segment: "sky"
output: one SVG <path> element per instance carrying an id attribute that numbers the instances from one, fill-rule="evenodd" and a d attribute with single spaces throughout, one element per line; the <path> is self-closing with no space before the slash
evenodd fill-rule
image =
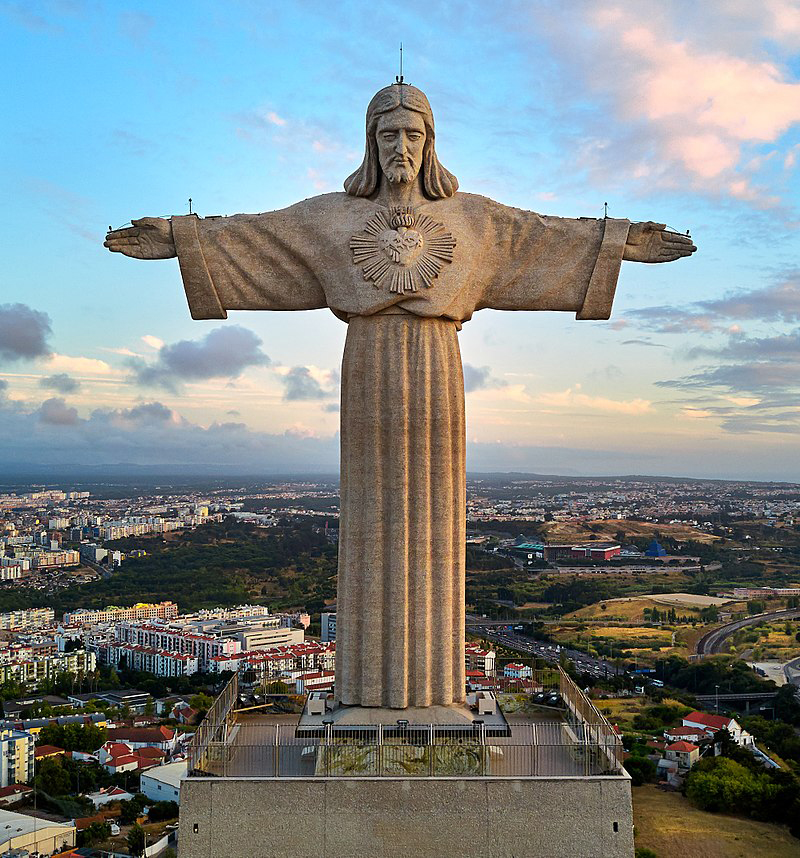
<path id="1" fill-rule="evenodd" d="M 624 263 L 610 322 L 576 321 L 573 314 L 478 312 L 459 335 L 465 370 L 469 470 L 597 475 L 634 474 L 800 481 L 800 3 L 787 0 L 681 2 L 404 2 L 129 2 L 0 2 L 0 63 L 5 84 L 0 170 L 6 214 L 0 232 L 0 465 L 212 465 L 239 473 L 335 470 L 338 466 L 338 382 L 346 326 L 329 312 L 230 312 L 227 321 L 191 321 L 175 260 L 137 261 L 103 250 L 104 232 L 137 217 L 194 211 L 206 215 L 273 210 L 320 193 L 336 192 L 361 161 L 366 103 L 398 73 L 398 43 L 404 42 L 404 78 L 427 92 L 436 117 L 437 153 L 463 189 L 518 207 L 568 217 L 604 215 L 662 222 L 693 237 L 699 249 L 693 258 L 659 266 Z"/>

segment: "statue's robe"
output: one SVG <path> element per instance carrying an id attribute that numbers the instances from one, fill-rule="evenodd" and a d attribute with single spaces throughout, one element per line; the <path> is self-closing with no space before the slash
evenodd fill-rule
<path id="1" fill-rule="evenodd" d="M 174 238 L 191 314 L 196 319 L 226 318 L 226 310 L 301 310 L 327 307 L 349 324 L 342 368 L 341 411 L 341 511 L 338 573 L 336 695 L 341 704 L 400 708 L 462 703 L 465 696 L 465 434 L 463 375 L 456 333 L 476 309 L 573 311 L 579 320 L 609 318 L 629 221 L 556 218 L 503 206 L 483 197 L 459 193 L 448 199 L 428 202 L 414 209 L 441 223 L 457 240 L 451 263 L 445 263 L 430 288 L 396 293 L 367 281 L 350 248 L 350 240 L 382 206 L 341 193 L 316 197 L 276 212 L 220 218 L 173 217 Z"/>

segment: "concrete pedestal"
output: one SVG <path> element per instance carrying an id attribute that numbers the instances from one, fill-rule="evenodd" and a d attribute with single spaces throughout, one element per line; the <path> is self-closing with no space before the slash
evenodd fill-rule
<path id="1" fill-rule="evenodd" d="M 180 858 L 215 858 L 225 854 L 241 858 L 395 858 L 597 858 L 630 858 L 634 854 L 630 780 L 626 775 L 544 778 L 304 778 L 300 779 L 192 778 L 183 782 L 181 792 Z"/>

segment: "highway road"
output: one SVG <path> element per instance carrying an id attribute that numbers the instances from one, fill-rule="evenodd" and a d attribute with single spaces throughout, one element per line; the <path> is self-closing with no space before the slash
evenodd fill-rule
<path id="1" fill-rule="evenodd" d="M 800 618 L 800 609 L 789 609 L 752 615 L 742 619 L 733 621 L 725 625 L 708 632 L 699 639 L 695 647 L 696 654 L 700 656 L 711 655 L 720 653 L 722 646 L 727 639 L 737 631 L 747 626 L 760 623 Z"/>
<path id="2" fill-rule="evenodd" d="M 529 657 L 535 657 L 554 664 L 558 664 L 562 654 L 574 662 L 577 670 L 594 676 L 598 679 L 625 672 L 607 660 L 593 657 L 581 651 L 553 644 L 548 644 L 511 631 L 478 625 L 468 622 L 469 632 L 480 637 L 502 645 Z"/>

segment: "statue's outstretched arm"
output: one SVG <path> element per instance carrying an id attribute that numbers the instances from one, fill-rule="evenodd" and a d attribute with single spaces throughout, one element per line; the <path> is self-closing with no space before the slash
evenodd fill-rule
<path id="1" fill-rule="evenodd" d="M 631 223 L 623 255 L 623 260 L 647 263 L 657 263 L 674 261 L 681 258 L 689 256 L 697 250 L 690 236 L 668 231 L 665 224 L 651 222 Z"/>
<path id="2" fill-rule="evenodd" d="M 127 256 L 139 259 L 166 259 L 176 257 L 177 253 L 173 237 L 171 221 L 165 218 L 147 217 L 131 221 L 132 227 L 108 231 L 103 245 L 112 252 L 122 253 Z"/>

